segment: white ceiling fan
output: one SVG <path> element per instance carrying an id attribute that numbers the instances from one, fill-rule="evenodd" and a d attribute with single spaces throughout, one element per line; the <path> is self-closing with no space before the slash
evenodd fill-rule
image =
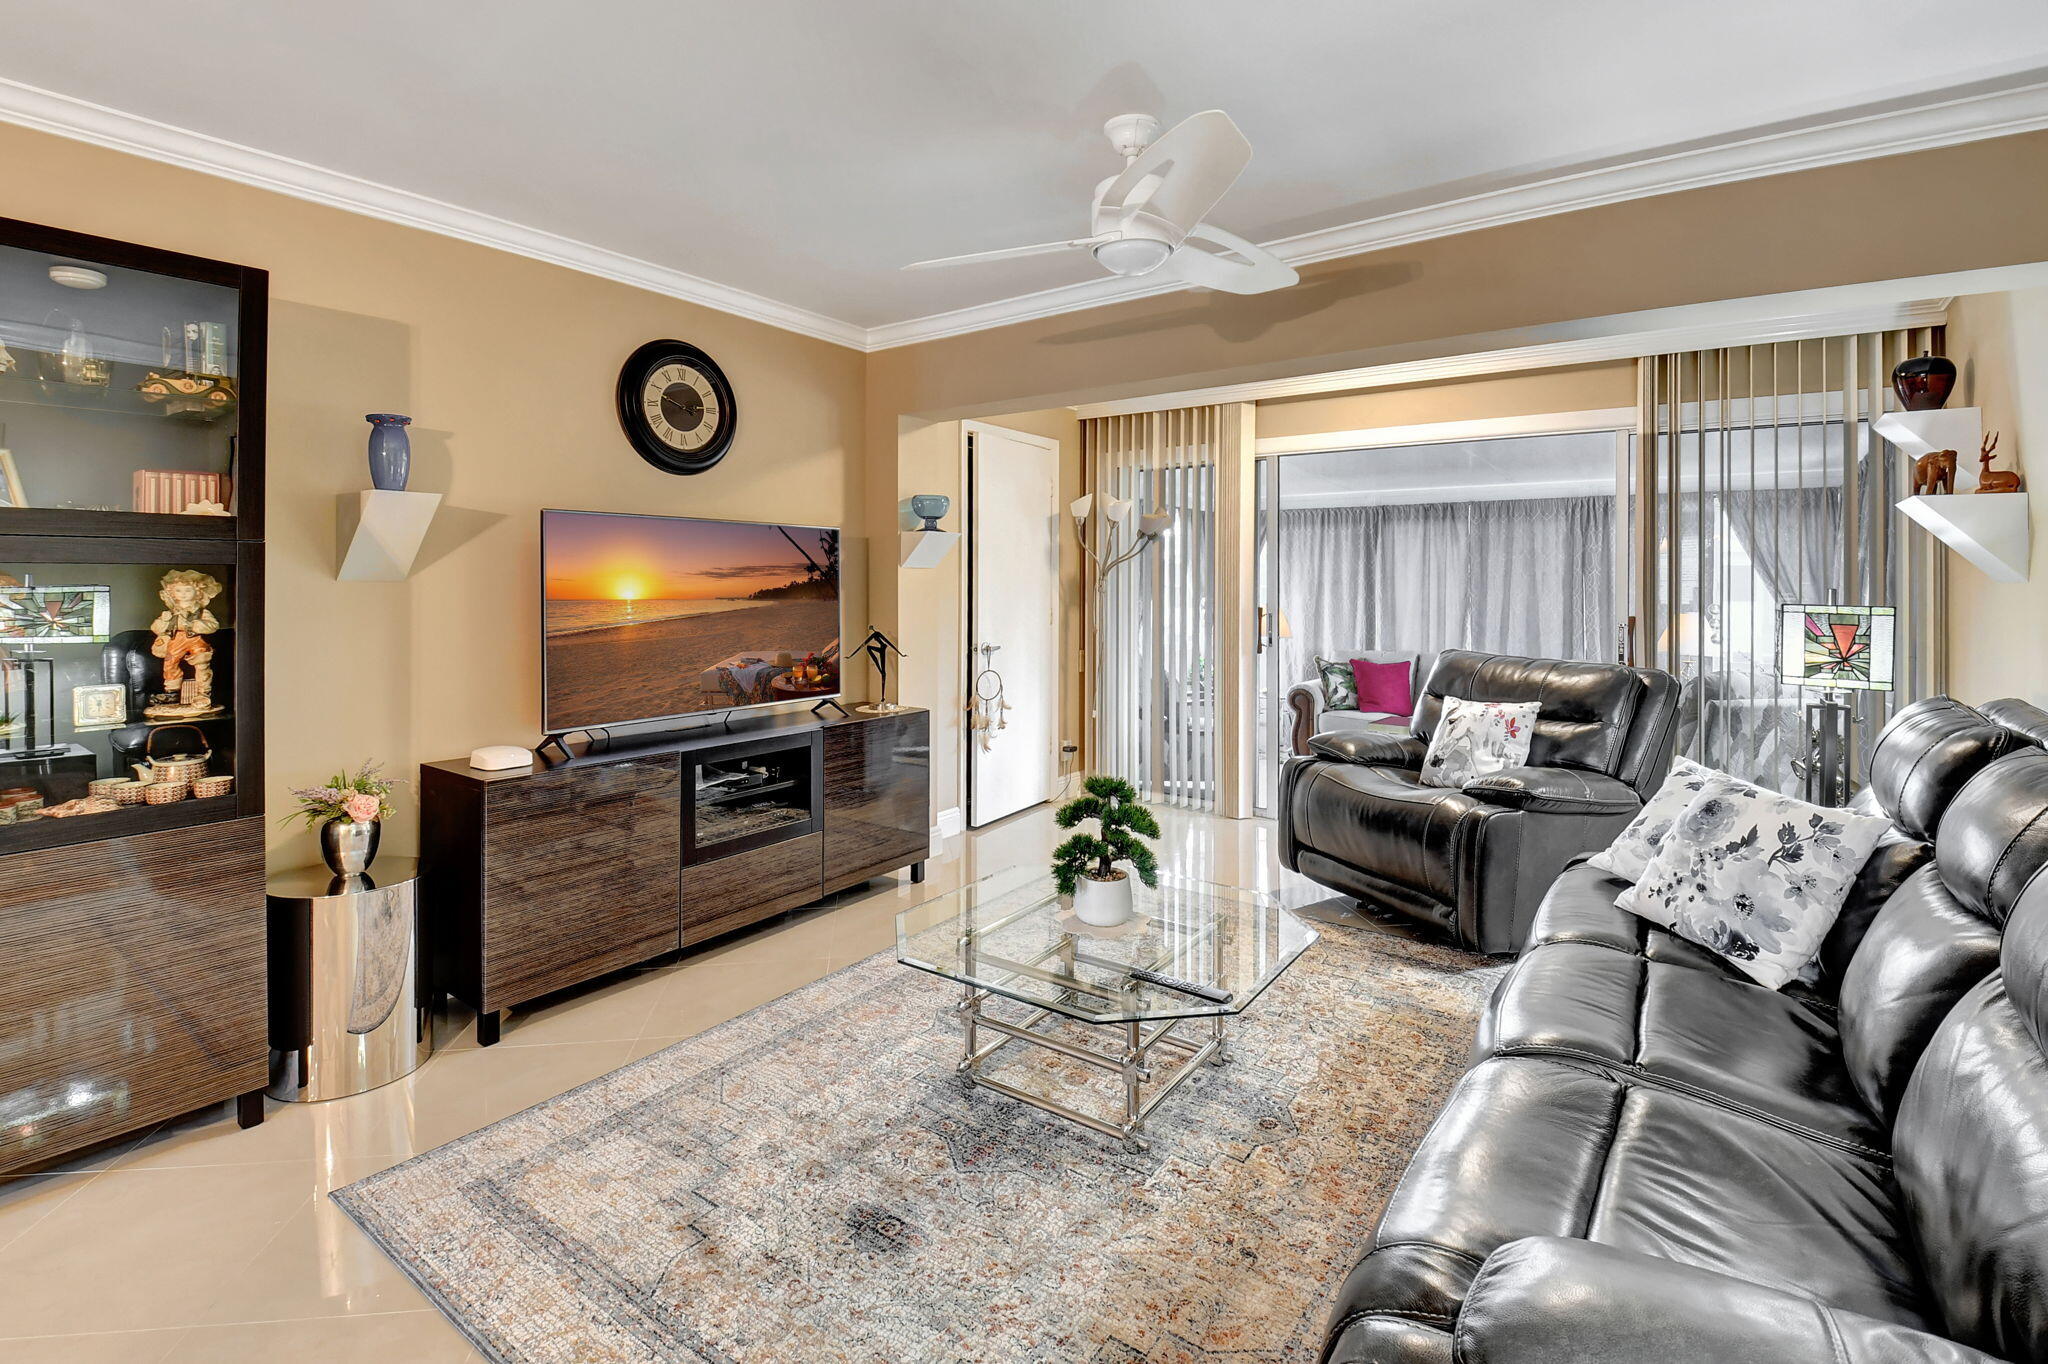
<path id="1" fill-rule="evenodd" d="M 1263 248 L 1202 220 L 1230 189 L 1250 160 L 1253 149 L 1231 119 L 1219 109 L 1195 114 L 1162 135 L 1159 120 L 1144 114 L 1121 114 L 1104 124 L 1104 132 L 1127 163 L 1123 173 L 1101 181 L 1093 200 L 1090 237 L 920 261 L 903 268 L 920 269 L 1009 259 L 1086 248 L 1105 269 L 1122 276 L 1158 275 L 1191 285 L 1241 294 L 1258 294 L 1296 284 L 1298 272 Z"/>

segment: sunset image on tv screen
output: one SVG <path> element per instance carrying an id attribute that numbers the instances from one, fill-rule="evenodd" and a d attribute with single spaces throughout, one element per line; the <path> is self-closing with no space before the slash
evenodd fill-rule
<path id="1" fill-rule="evenodd" d="M 544 727 L 557 732 L 781 701 L 814 700 L 839 693 L 839 535 L 835 529 L 654 516 L 546 510 L 541 514 L 545 668 Z"/>

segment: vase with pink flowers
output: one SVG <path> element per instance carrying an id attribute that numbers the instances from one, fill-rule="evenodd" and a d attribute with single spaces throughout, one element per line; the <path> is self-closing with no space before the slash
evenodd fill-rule
<path id="1" fill-rule="evenodd" d="M 382 822 L 391 812 L 390 796 L 399 779 L 385 778 L 377 764 L 365 762 L 355 773 L 338 772 L 326 785 L 293 790 L 300 808 L 287 818 L 302 819 L 319 831 L 323 860 L 337 876 L 362 876 L 376 855 Z"/>

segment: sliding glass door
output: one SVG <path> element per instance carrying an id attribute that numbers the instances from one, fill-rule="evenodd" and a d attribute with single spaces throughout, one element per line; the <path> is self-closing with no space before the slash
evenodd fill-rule
<path id="1" fill-rule="evenodd" d="M 1257 458 L 1254 475 L 1255 492 L 1253 570 L 1253 595 L 1255 603 L 1253 689 L 1256 709 L 1252 793 L 1254 814 L 1271 814 L 1276 793 L 1279 764 L 1285 754 L 1279 737 L 1287 731 L 1285 693 L 1290 683 L 1279 673 L 1277 644 L 1283 625 L 1278 609 L 1277 580 L 1280 536 L 1279 457 Z"/>
<path id="2" fill-rule="evenodd" d="M 1095 766 L 1129 781 L 1153 800 L 1190 809 L 1216 809 L 1222 778 L 1222 680 L 1219 675 L 1218 448 L 1222 412 L 1211 407 L 1095 419 L 1083 425 L 1083 447 L 1092 478 L 1091 536 L 1113 556 L 1114 566 L 1093 576 L 1097 621 L 1093 669 Z M 1156 518 L 1163 529 L 1144 529 Z"/>
<path id="3" fill-rule="evenodd" d="M 1622 648 L 1633 540 L 1627 533 L 1629 432 L 1607 428 L 1271 456 L 1260 461 L 1258 525 L 1260 752 L 1257 805 L 1270 811 L 1279 763 L 1296 748 L 1289 690 L 1320 684 L 1317 658 L 1341 664 L 1358 657 L 1409 661 L 1419 679 L 1446 648 L 1577 659 L 1614 659 Z M 1406 716 L 1346 715 L 1318 706 L 1312 729 L 1358 726 L 1405 728 Z"/>
<path id="4" fill-rule="evenodd" d="M 1640 558 L 1634 594 L 1644 604 L 1632 643 L 1639 661 L 1673 672 L 1682 683 L 1678 752 L 1778 790 L 1801 790 L 1807 761 L 1803 708 L 1812 696 L 1780 681 L 1779 614 L 1785 605 L 1844 603 L 1894 607 L 1897 693 L 1857 693 L 1851 776 L 1860 780 L 1862 752 L 1898 704 L 1942 688 L 1942 554 L 1937 544 L 1893 508 L 1907 493 L 1908 461 L 1875 433 L 1873 422 L 1888 406 L 1890 366 L 1934 339 L 1901 331 L 1668 355 L 1643 360 L 1642 443 L 1638 480 L 1647 491 L 1636 530 Z"/>

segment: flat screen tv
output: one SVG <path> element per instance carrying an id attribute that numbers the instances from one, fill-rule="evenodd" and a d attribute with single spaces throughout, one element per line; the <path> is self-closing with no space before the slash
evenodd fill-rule
<path id="1" fill-rule="evenodd" d="M 831 528 L 634 514 L 544 510 L 541 515 L 544 729 L 551 735 L 784 702 L 818 702 L 840 694 L 839 531 Z"/>

